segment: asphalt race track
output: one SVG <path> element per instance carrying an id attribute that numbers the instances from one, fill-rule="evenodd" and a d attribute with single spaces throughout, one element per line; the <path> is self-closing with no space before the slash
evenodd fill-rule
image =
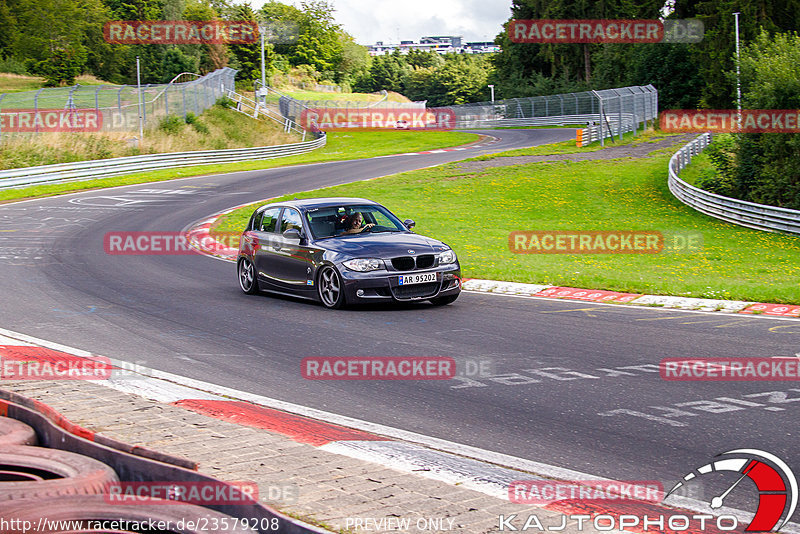
<path id="1" fill-rule="evenodd" d="M 614 479 L 672 481 L 724 451 L 736 448 L 765 448 L 793 465 L 800 463 L 797 442 L 800 387 L 791 382 L 665 382 L 658 376 L 657 363 L 665 357 L 712 356 L 793 356 L 800 351 L 800 321 L 753 317 L 464 293 L 451 307 L 435 308 L 426 303 L 333 311 L 309 302 L 267 295 L 245 296 L 238 287 L 234 264 L 199 255 L 120 256 L 104 254 L 103 235 L 110 231 L 178 231 L 197 220 L 228 207 L 286 193 L 381 176 L 507 149 L 565 140 L 574 134 L 572 130 L 498 130 L 489 133 L 501 140 L 487 146 L 455 152 L 388 157 L 209 176 L 84 193 L 0 206 L 0 326 L 22 333 L 201 380 L 494 451 Z M 300 359 L 309 356 L 452 356 L 458 361 L 490 361 L 492 375 L 447 381 L 307 381 L 300 376 Z M 396 213 L 402 219 L 416 214 Z"/>

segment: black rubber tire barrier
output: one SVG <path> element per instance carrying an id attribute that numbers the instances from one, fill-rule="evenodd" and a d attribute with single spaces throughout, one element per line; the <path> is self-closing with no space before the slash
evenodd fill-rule
<path id="1" fill-rule="evenodd" d="M 11 418 L 4 417 L 0 417 L 0 447 L 12 445 L 36 445 L 37 441 L 37 437 L 33 428 L 26 424 Z"/>
<path id="2" fill-rule="evenodd" d="M 65 495 L 90 495 L 104 493 L 110 484 L 118 482 L 118 477 L 112 468 L 105 464 L 89 457 L 61 450 L 27 446 L 8 446 L 0 448 L 0 464 L 6 472 L 32 473 L 37 476 L 42 476 L 46 480 L 0 481 L 0 503 L 24 499 L 40 499 L 40 502 L 49 502 L 50 498 Z M 4 509 L 7 504 L 0 504 Z"/>
<path id="3" fill-rule="evenodd" d="M 77 530 L 81 532 L 124 532 L 138 522 L 151 525 L 162 521 L 171 525 L 171 530 L 133 530 L 133 532 L 154 532 L 176 534 L 251 534 L 259 531 L 243 527 L 243 523 L 227 515 L 203 507 L 153 499 L 142 499 L 131 505 L 111 504 L 102 495 L 70 496 L 51 499 L 46 502 L 22 501 L 13 504 L 12 508 L 3 514 L 8 523 L 18 525 L 25 522 L 35 525 L 49 521 L 51 526 L 48 531 L 54 534 L 76 532 L 75 526 L 68 526 L 63 530 L 54 529 L 52 525 L 57 521 L 82 521 L 129 522 L 126 524 L 116 524 L 114 529 Z M 22 534 L 22 528 L 15 530 L 3 530 L 1 534 Z M 191 529 L 188 522 L 194 522 Z M 95 526 L 94 522 L 85 526 Z"/>

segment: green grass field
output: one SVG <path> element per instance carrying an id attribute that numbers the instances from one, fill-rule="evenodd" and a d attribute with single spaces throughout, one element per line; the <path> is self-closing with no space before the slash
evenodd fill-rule
<path id="1" fill-rule="evenodd" d="M 454 163 L 378 179 L 296 194 L 300 197 L 357 196 L 380 201 L 401 218 L 415 218 L 417 232 L 446 241 L 457 251 L 466 277 L 693 297 L 735 299 L 781 303 L 800 303 L 800 238 L 750 230 L 721 222 L 694 211 L 674 199 L 667 189 L 667 163 L 673 150 L 661 150 L 650 157 L 602 161 L 550 162 L 466 171 Z M 555 254 L 513 254 L 508 247 L 509 233 L 516 230 L 655 230 L 667 235 L 702 235 L 703 247 L 692 253 L 563 255 Z M 253 211 L 251 206 L 233 213 L 217 228 L 221 231 L 240 231 Z"/>
<path id="2" fill-rule="evenodd" d="M 328 135 L 327 146 L 306 154 L 282 158 L 190 167 L 147 172 L 118 177 L 87 181 L 47 185 L 9 190 L 0 190 L 0 202 L 18 199 L 48 196 L 86 190 L 149 182 L 161 181 L 192 176 L 271 168 L 283 166 L 355 159 L 457 146 L 473 142 L 479 139 L 479 135 L 460 132 L 421 132 L 392 130 L 384 131 L 332 132 Z"/>

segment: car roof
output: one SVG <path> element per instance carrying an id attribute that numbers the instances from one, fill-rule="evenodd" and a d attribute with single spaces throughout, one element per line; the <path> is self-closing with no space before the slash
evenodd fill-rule
<path id="1" fill-rule="evenodd" d="M 305 210 L 312 208 L 318 208 L 329 207 L 352 204 L 380 205 L 378 203 L 367 199 L 350 197 L 328 197 L 326 198 L 319 198 L 297 199 L 272 203 L 264 206 L 263 209 L 273 206 L 290 206 Z"/>

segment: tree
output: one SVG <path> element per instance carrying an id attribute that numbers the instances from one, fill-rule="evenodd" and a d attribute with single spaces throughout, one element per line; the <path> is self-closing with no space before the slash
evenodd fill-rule
<path id="1" fill-rule="evenodd" d="M 13 54 L 19 31 L 15 14 L 16 2 L 12 0 L 0 2 L 0 59 L 8 58 Z"/>
<path id="2" fill-rule="evenodd" d="M 554 43 L 537 44 L 512 42 L 505 31 L 494 40 L 501 48 L 501 52 L 495 55 L 494 64 L 497 74 L 498 90 L 506 96 L 532 96 L 530 86 L 541 75 L 548 77 L 575 82 L 576 88 L 581 82 L 589 83 L 594 75 L 593 58 L 603 45 L 579 43 L 570 44 Z M 588 0 L 513 0 L 511 9 L 512 19 L 654 19 L 658 16 L 664 0 L 606 0 L 602 1 Z"/>
<path id="3" fill-rule="evenodd" d="M 674 16 L 680 18 L 696 17 L 701 19 L 706 27 L 703 41 L 691 46 L 693 60 L 704 82 L 700 99 L 700 106 L 715 109 L 731 108 L 735 102 L 735 81 L 730 74 L 735 71 L 735 20 L 732 12 L 740 12 L 740 40 L 744 42 L 753 41 L 762 29 L 770 33 L 797 30 L 800 26 L 800 0 L 707 0 L 699 2 L 692 0 L 676 0 Z"/>
<path id="4" fill-rule="evenodd" d="M 754 133 L 740 135 L 736 152 L 737 178 L 736 196 L 746 200 L 793 209 L 800 209 L 800 139 L 794 133 Z M 800 109 L 800 37 L 796 34 L 778 34 L 771 36 L 763 30 L 754 42 L 745 48 L 741 63 L 742 77 L 745 90 L 743 99 L 745 109 Z"/>
<path id="5" fill-rule="evenodd" d="M 299 22 L 299 37 L 294 53 L 290 58 L 290 62 L 294 65 L 308 64 L 321 74 L 322 78 L 331 79 L 336 77 L 335 71 L 337 58 L 341 58 L 342 44 L 339 37 L 343 33 L 339 25 L 335 23 L 333 13 L 334 7 L 325 0 L 305 0 L 301 3 L 302 17 Z"/>
<path id="6" fill-rule="evenodd" d="M 232 66 L 238 70 L 237 77 L 238 80 L 251 83 L 261 78 L 261 63 L 260 40 L 252 43 L 236 44 L 229 45 L 229 49 L 233 57 Z M 235 6 L 230 16 L 232 20 L 251 21 L 257 21 L 256 15 L 249 3 L 243 3 Z M 270 73 L 274 54 L 271 44 L 265 44 L 265 70 Z"/>
<path id="7" fill-rule="evenodd" d="M 30 1 L 22 1 L 17 4 L 16 19 L 19 34 L 14 41 L 14 55 L 25 60 L 31 72 L 45 76 L 49 85 L 73 84 L 75 77 L 83 71 L 87 61 L 87 35 L 97 35 L 108 13 L 106 9 L 99 0 L 40 0 L 35 3 Z"/>
<path id="8" fill-rule="evenodd" d="M 184 45 L 184 51 L 188 51 L 192 56 L 197 58 L 198 67 L 201 72 L 209 72 L 224 67 L 228 64 L 228 48 L 226 44 L 220 43 L 204 43 L 206 44 L 188 45 Z M 199 20 L 206 21 L 219 20 L 218 13 L 209 0 L 187 0 L 183 13 L 183 20 Z"/>

